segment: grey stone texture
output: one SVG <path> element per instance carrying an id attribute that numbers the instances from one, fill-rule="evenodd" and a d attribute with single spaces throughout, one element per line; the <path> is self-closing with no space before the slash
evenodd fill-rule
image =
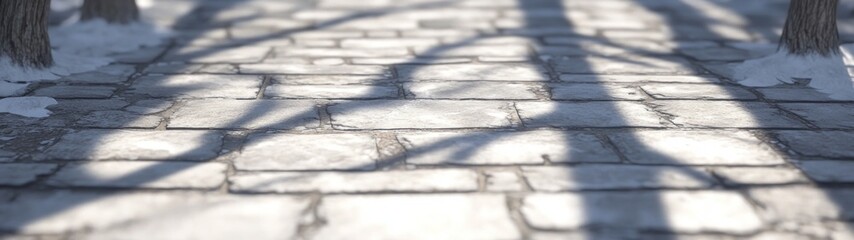
<path id="1" fill-rule="evenodd" d="M 455 128 L 502 128 L 511 126 L 510 118 L 512 106 L 509 102 L 489 101 L 476 101 L 418 100 L 414 101 L 398 100 L 374 100 L 370 101 L 336 103 L 328 108 L 332 120 L 332 125 L 337 129 L 407 129 L 430 128 L 448 129 Z"/>
<path id="2" fill-rule="evenodd" d="M 221 133 L 209 131 L 198 131 L 176 130 L 163 131 L 141 130 L 84 130 L 66 134 L 54 145 L 45 150 L 46 159 L 71 160 L 165 160 L 198 161 L 208 160 L 217 156 L 222 142 L 222 137 Z"/>
<path id="3" fill-rule="evenodd" d="M 369 170 L 374 169 L 376 163 L 379 159 L 375 140 L 372 136 L 363 134 L 315 134 L 307 135 L 285 134 L 257 134 L 249 137 L 242 151 L 234 161 L 237 170 Z"/>
<path id="4" fill-rule="evenodd" d="M 213 128 L 224 129 L 283 129 L 306 128 L 319 128 L 319 119 L 315 103 L 311 101 L 258 100 L 210 99 L 212 100 L 191 100 L 184 103 L 173 114 L 168 125 L 169 128 L 189 129 L 209 129 Z"/>
<path id="5" fill-rule="evenodd" d="M 519 102 L 515 105 L 521 117 L 526 126 L 535 127 L 551 126 L 554 127 L 663 127 L 662 120 L 652 109 L 642 104 L 630 102 L 582 102 L 578 103 L 572 102 Z"/>
<path id="6" fill-rule="evenodd" d="M 4 163 L 0 165 L 0 186 L 22 186 L 36 181 L 38 177 L 52 173 L 57 168 L 57 164 L 33 163 Z"/>
<path id="7" fill-rule="evenodd" d="M 632 189 L 675 188 L 708 188 L 714 185 L 716 181 L 710 174 L 699 169 L 678 167 L 658 167 L 627 165 L 583 165 L 576 167 L 522 167 L 523 175 L 532 188 L 537 191 L 552 192 L 578 190 L 599 190 Z"/>
<path id="8" fill-rule="evenodd" d="M 221 75 L 166 75 L 162 76 L 147 76 L 136 79 L 128 92 L 138 94 L 144 94 L 153 97 L 184 98 L 231 98 L 254 99 L 257 95 L 263 79 L 257 76 Z"/>
<path id="9" fill-rule="evenodd" d="M 609 135 L 610 138 L 630 162 L 641 164 L 689 165 L 772 165 L 784 163 L 784 158 L 770 146 L 748 132 L 731 132 L 710 130 L 712 131 L 642 131 L 617 133 Z"/>
<path id="10" fill-rule="evenodd" d="M 304 172 L 282 173 L 261 173 L 243 174 L 232 177 L 230 189 L 236 192 L 263 193 L 267 192 L 284 193 L 316 192 L 329 193 L 365 193 L 374 192 L 379 193 L 402 192 L 472 192 L 478 189 L 478 176 L 474 171 L 449 169 L 445 170 L 436 169 L 435 170 L 391 171 L 363 172 L 330 172 L 314 173 Z"/>
<path id="11" fill-rule="evenodd" d="M 66 165 L 47 181 L 47 185 L 61 187 L 91 187 L 143 189 L 147 188 L 168 189 L 214 189 L 221 185 L 225 180 L 226 165 L 221 163 L 199 163 L 140 161 L 127 162 L 109 161 Z"/>

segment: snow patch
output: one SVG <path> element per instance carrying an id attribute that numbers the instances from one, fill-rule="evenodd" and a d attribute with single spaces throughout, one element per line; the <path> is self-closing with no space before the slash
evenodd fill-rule
<path id="1" fill-rule="evenodd" d="M 170 36 L 166 30 L 159 29 L 150 24 L 142 22 L 136 22 L 128 24 L 110 24 L 103 20 L 97 19 L 77 23 L 52 29 L 49 31 L 52 42 L 52 46 L 59 52 L 83 56 L 107 56 L 111 54 L 129 52 L 145 47 L 155 46 L 163 43 L 164 38 Z"/>
<path id="2" fill-rule="evenodd" d="M 0 80 L 0 97 L 18 96 L 23 94 L 26 90 L 29 84 L 25 83 L 14 83 Z"/>
<path id="3" fill-rule="evenodd" d="M 829 56 L 812 55 L 804 56 L 793 55 L 783 50 L 762 58 L 750 60 L 735 66 L 733 78 L 742 85 L 754 87 L 765 87 L 783 84 L 792 84 L 802 80 L 808 80 L 808 86 L 828 95 L 831 99 L 846 100 L 854 100 L 854 81 L 851 76 L 854 76 L 845 65 L 851 66 L 854 62 L 851 54 L 843 47 L 843 54 L 836 54 Z"/>
<path id="4" fill-rule="evenodd" d="M 9 113 L 27 117 L 40 118 L 49 116 L 51 112 L 45 108 L 58 103 L 55 99 L 48 97 L 12 97 L 0 99 L 0 113 Z"/>
<path id="5" fill-rule="evenodd" d="M 27 67 L 23 67 L 13 63 L 10 58 L 6 57 L 0 56 L 0 81 L 15 82 L 32 82 L 46 80 L 55 80 L 68 75 L 90 71 L 109 64 L 112 60 L 108 58 L 98 57 L 88 57 L 71 55 L 54 51 L 53 56 L 55 64 L 52 67 L 44 69 L 36 69 Z"/>

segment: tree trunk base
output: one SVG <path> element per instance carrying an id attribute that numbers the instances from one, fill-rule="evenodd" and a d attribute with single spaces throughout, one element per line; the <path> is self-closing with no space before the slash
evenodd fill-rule
<path id="1" fill-rule="evenodd" d="M 50 7 L 50 0 L 0 0 L 0 57 L 9 57 L 14 64 L 26 67 L 36 68 L 40 69 L 52 66 L 54 62 L 52 55 L 49 36 L 47 32 L 48 22 L 48 15 Z"/>
<path id="2" fill-rule="evenodd" d="M 102 19 L 110 23 L 126 24 L 137 21 L 139 20 L 140 12 L 135 0 L 86 0 L 81 8 L 81 20 L 84 21 L 96 19 Z"/>

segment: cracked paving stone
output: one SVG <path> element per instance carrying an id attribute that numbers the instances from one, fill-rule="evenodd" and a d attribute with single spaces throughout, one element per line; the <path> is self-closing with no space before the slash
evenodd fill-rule
<path id="1" fill-rule="evenodd" d="M 511 126 L 510 115 L 512 106 L 506 102 L 484 101 L 419 100 L 410 101 L 405 100 L 372 100 L 368 101 L 360 101 L 340 102 L 327 108 L 332 118 L 332 125 L 337 129 L 408 129 L 431 128 L 449 129 L 454 128 L 503 128 Z"/>
<path id="2" fill-rule="evenodd" d="M 803 156 L 816 157 L 839 158 L 854 158 L 854 133 L 839 131 L 776 131 L 777 138 L 790 149 Z"/>
<path id="3" fill-rule="evenodd" d="M 781 111 L 768 104 L 760 102 L 711 101 L 694 101 L 681 100 L 677 101 L 657 101 L 653 103 L 659 106 L 655 109 L 672 116 L 672 120 L 675 124 L 693 127 L 736 128 L 807 128 L 801 123 L 788 117 Z"/>
<path id="4" fill-rule="evenodd" d="M 213 99 L 209 100 L 189 100 L 174 113 L 167 128 L 177 128 L 208 129 L 212 128 L 223 129 L 292 129 L 317 128 L 320 124 L 317 110 L 314 102 L 310 101 L 270 100 L 235 100 Z"/>
<path id="5" fill-rule="evenodd" d="M 784 157 L 780 155 L 770 146 L 748 132 L 740 131 L 736 132 L 705 130 L 697 131 L 645 131 L 627 132 L 610 134 L 609 137 L 620 151 L 632 162 L 642 164 L 691 165 L 773 165 L 785 163 Z"/>
<path id="6" fill-rule="evenodd" d="M 396 67 L 399 77 L 403 81 L 443 80 L 474 81 L 546 81 L 550 80 L 545 70 L 542 66 L 530 64 L 452 64 L 450 65 L 402 65 Z"/>
<path id="7" fill-rule="evenodd" d="M 143 115 L 122 111 L 95 111 L 79 119 L 75 124 L 81 126 L 101 128 L 155 128 L 161 123 L 162 118 L 158 116 L 148 115 Z"/>
<path id="8" fill-rule="evenodd" d="M 709 84 L 645 84 L 640 88 L 654 98 L 661 100 L 699 100 L 703 99 L 720 100 L 754 100 L 758 97 L 749 91 L 742 88 Z"/>
<path id="9" fill-rule="evenodd" d="M 25 234 L 59 234 L 71 232 L 79 232 L 81 238 L 90 239 L 235 239 L 243 238 L 260 239 L 291 239 L 296 237 L 298 225 L 309 205 L 308 199 L 282 196 L 244 196 L 194 193 L 82 193 L 59 191 L 61 192 L 25 194 L 17 198 L 14 202 L 0 205 L 0 215 L 9 217 L 0 218 L 0 229 Z"/>
<path id="10" fill-rule="evenodd" d="M 516 106 L 522 119 L 526 126 L 531 127 L 663 127 L 660 117 L 653 111 L 642 104 L 633 102 L 591 102 L 577 103 L 555 102 L 517 102 Z"/>
<path id="11" fill-rule="evenodd" d="M 333 75 L 337 74 L 344 75 L 378 75 L 387 76 L 391 74 L 386 67 L 380 66 L 356 65 L 304 65 L 282 64 L 271 64 L 265 63 L 263 64 L 244 64 L 240 65 L 240 72 L 244 74 L 296 74 L 319 75 Z"/>
<path id="12" fill-rule="evenodd" d="M 414 98 L 421 99 L 458 99 L 511 100 L 534 99 L 538 98 L 534 91 L 540 86 L 529 84 L 486 83 L 482 82 L 414 82 L 403 85 L 409 95 Z"/>
<path id="13" fill-rule="evenodd" d="M 808 186 L 792 186 L 790 187 L 756 188 L 748 190 L 748 196 L 757 202 L 759 212 L 762 217 L 769 222 L 793 221 L 798 222 L 806 222 L 820 220 L 829 220 L 833 219 L 844 220 L 854 219 L 854 200 L 854 190 L 850 189 L 821 189 Z"/>
<path id="14" fill-rule="evenodd" d="M 34 92 L 34 96 L 44 96 L 58 98 L 82 98 L 99 99 L 108 98 L 112 96 L 116 89 L 116 87 L 106 86 L 53 86 L 39 89 Z"/>
<path id="15" fill-rule="evenodd" d="M 762 229 L 762 222 L 755 212 L 749 202 L 736 192 L 708 191 L 685 192 L 681 191 L 645 191 L 643 192 L 602 192 L 555 194 L 536 194 L 525 197 L 521 209 L 526 222 L 538 229 L 560 230 L 578 229 L 591 226 L 686 233 L 715 232 L 734 234 L 748 234 Z"/>
<path id="16" fill-rule="evenodd" d="M 810 103 L 784 103 L 779 105 L 783 108 L 796 114 L 821 128 L 837 128 L 854 129 L 854 104 L 828 103 L 822 103 L 818 104 Z"/>
<path id="17" fill-rule="evenodd" d="M 725 185 L 732 186 L 763 185 L 791 184 L 798 183 L 806 183 L 810 181 L 800 172 L 795 169 L 785 168 L 768 168 L 764 167 L 760 168 L 754 167 L 724 167 L 711 170 L 718 178 L 722 180 Z"/>
<path id="18" fill-rule="evenodd" d="M 26 163 L 4 163 L 0 165 L 0 186 L 22 186 L 35 181 L 40 176 L 52 173 L 57 168 L 56 164 Z"/>
<path id="19" fill-rule="evenodd" d="M 154 97 L 195 98 L 235 98 L 254 99 L 256 96 L 261 86 L 262 78 L 257 76 L 225 75 L 167 75 L 163 76 L 147 76 L 137 79 L 129 89 L 128 93 L 139 94 L 143 94 Z"/>
<path id="20" fill-rule="evenodd" d="M 533 189 L 537 191 L 555 192 L 560 191 L 589 190 L 669 188 L 709 188 L 716 184 L 715 179 L 708 173 L 698 169 L 679 167 L 643 166 L 629 165 L 583 165 L 575 167 L 522 167 L 523 174 Z"/>
<path id="21" fill-rule="evenodd" d="M 213 162 L 203 163 L 139 161 L 127 162 L 111 161 L 107 162 L 76 163 L 65 166 L 47 181 L 47 185 L 57 187 L 96 187 L 141 189 L 145 188 L 160 189 L 215 189 L 225 182 L 227 165 Z"/>
<path id="22" fill-rule="evenodd" d="M 602 100 L 606 101 L 619 100 L 645 100 L 644 96 L 637 87 L 621 85 L 580 84 L 555 84 L 550 86 L 551 88 L 551 99 L 556 100 Z"/>
<path id="23" fill-rule="evenodd" d="M 816 182 L 831 183 L 850 183 L 854 182 L 854 162 L 850 161 L 804 161 L 799 164 L 800 169 L 808 176 Z"/>
<path id="24" fill-rule="evenodd" d="M 429 195 L 392 195 L 332 196 L 324 197 L 318 209 L 319 216 L 328 221 L 312 237 L 318 239 L 346 239 L 355 236 L 371 236 L 378 239 L 407 239 L 411 240 L 428 239 L 520 239 L 521 234 L 511 219 L 504 196 L 500 195 L 486 195 L 433 194 Z"/>
<path id="25" fill-rule="evenodd" d="M 222 136 L 217 132 L 172 130 L 168 131 L 122 130 L 83 130 L 77 132 L 66 134 L 54 145 L 47 149 L 45 153 L 49 159 L 74 160 L 166 160 L 199 161 L 212 159 L 217 156 L 222 142 Z"/>
<path id="26" fill-rule="evenodd" d="M 596 137 L 590 134 L 549 131 L 527 131 L 523 132 L 498 132 L 440 133 L 402 133 L 398 138 L 407 150 L 407 163 L 412 164 L 435 165 L 452 164 L 479 165 L 538 164 L 543 164 L 547 158 L 550 162 L 559 163 L 598 162 L 619 162 L 619 157 Z"/>
<path id="27" fill-rule="evenodd" d="M 266 88 L 264 97 L 303 99 L 369 99 L 392 98 L 397 97 L 399 91 L 396 86 L 388 85 L 271 85 Z"/>
<path id="28" fill-rule="evenodd" d="M 428 170 L 394 171 L 362 172 L 303 172 L 281 173 L 242 173 L 230 178 L 230 190 L 234 192 L 259 193 L 290 193 L 311 192 L 334 193 L 403 192 L 472 192 L 478 189 L 478 176 L 474 171 L 461 169 L 429 169 Z"/>
<path id="29" fill-rule="evenodd" d="M 249 137 L 245 146 L 240 154 L 234 161 L 235 167 L 239 170 L 371 170 L 376 168 L 376 163 L 379 159 L 375 137 L 362 134 L 329 134 L 307 135 L 281 134 L 260 134 Z"/>

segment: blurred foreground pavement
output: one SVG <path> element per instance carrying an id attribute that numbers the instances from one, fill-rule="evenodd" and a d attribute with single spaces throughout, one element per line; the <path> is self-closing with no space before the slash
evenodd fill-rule
<path id="1" fill-rule="evenodd" d="M 307 1 L 241 0 L 196 1 L 144 1 L 144 13 L 158 25 L 174 28 L 176 38 L 168 44 L 118 56 L 121 63 L 36 86 L 27 95 L 57 97 L 51 118 L 35 119 L 0 113 L 0 239 L 626 239 L 854 239 L 854 102 L 834 101 L 806 87 L 743 88 L 725 77 L 727 65 L 773 53 L 788 1 L 640 0 L 329 0 Z M 847 8 L 841 12 L 843 38 L 854 41 L 854 22 Z"/>

